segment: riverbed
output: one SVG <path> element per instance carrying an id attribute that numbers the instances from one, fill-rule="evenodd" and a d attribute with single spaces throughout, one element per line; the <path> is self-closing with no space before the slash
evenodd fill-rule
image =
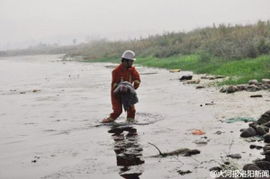
<path id="1" fill-rule="evenodd" d="M 250 98 L 251 92 L 240 92 L 232 94 L 220 93 L 217 87 L 198 89 L 193 85 L 186 85 L 179 81 L 179 77 L 184 74 L 191 74 L 191 72 L 172 73 L 164 69 L 137 67 L 143 82 L 137 92 L 140 101 L 136 106 L 137 114 L 135 123 L 127 125 L 125 120 L 126 112 L 122 114 L 117 123 L 137 131 L 137 135 L 130 135 L 128 130 L 120 134 L 110 133 L 114 126 L 110 125 L 101 125 L 100 121 L 111 113 L 110 94 L 111 72 L 114 65 L 105 63 L 90 63 L 62 60 L 62 55 L 38 55 L 34 56 L 0 57 L 0 178 L 10 179 L 17 178 L 25 179 L 38 178 L 88 178 L 99 179 L 138 178 L 145 179 L 152 178 L 161 179 L 168 178 L 172 179 L 181 178 L 210 178 L 209 169 L 224 161 L 228 160 L 241 168 L 244 164 L 261 157 L 260 150 L 253 150 L 249 148 L 250 143 L 240 137 L 240 128 L 247 128 L 248 124 L 243 122 L 229 123 L 223 122 L 227 119 L 237 117 L 247 117 L 257 119 L 270 108 L 270 91 L 255 92 L 263 95 L 263 98 Z M 150 143 L 155 145 L 163 152 L 169 152 L 181 148 L 198 149 L 201 153 L 189 157 L 181 156 L 151 157 L 159 152 Z M 239 153 L 243 157 L 239 160 L 226 158 L 226 154 Z M 203 131 L 205 135 L 193 135 L 192 132 L 196 129 Z M 179 170 L 189 170 L 192 172 L 181 176 Z M 129 152 L 130 159 L 122 156 Z M 198 144 L 198 140 L 207 141 L 202 144 Z"/>

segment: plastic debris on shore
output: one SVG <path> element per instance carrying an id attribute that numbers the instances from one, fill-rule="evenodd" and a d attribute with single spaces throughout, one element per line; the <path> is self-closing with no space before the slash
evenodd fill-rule
<path id="1" fill-rule="evenodd" d="M 171 69 L 168 71 L 172 73 L 176 72 L 180 72 L 182 70 L 178 69 Z"/>
<path id="2" fill-rule="evenodd" d="M 237 117 L 233 118 L 230 118 L 225 120 L 224 122 L 228 123 L 241 122 L 241 121 L 244 122 L 255 122 L 256 120 L 256 119 L 249 117 Z"/>
<path id="3" fill-rule="evenodd" d="M 204 135 L 206 133 L 204 131 L 197 129 L 196 129 L 192 131 L 192 134 L 195 135 Z"/>

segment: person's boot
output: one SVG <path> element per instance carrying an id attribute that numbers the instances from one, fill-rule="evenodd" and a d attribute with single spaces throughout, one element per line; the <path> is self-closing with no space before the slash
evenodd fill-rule
<path id="1" fill-rule="evenodd" d="M 100 122 L 103 123 L 109 123 L 114 122 L 114 119 L 110 117 L 106 118 L 105 118 Z"/>
<path id="2" fill-rule="evenodd" d="M 127 122 L 133 123 L 135 120 L 134 118 L 127 117 Z"/>

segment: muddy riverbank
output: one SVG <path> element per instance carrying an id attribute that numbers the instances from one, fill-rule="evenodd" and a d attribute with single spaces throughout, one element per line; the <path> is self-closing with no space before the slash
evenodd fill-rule
<path id="1" fill-rule="evenodd" d="M 209 169 L 226 160 L 226 154 L 241 153 L 242 159 L 228 159 L 241 168 L 244 164 L 249 163 L 254 159 L 259 158 L 261 150 L 252 150 L 248 147 L 252 144 L 241 138 L 239 129 L 247 127 L 247 123 L 241 122 L 229 123 L 223 122 L 227 119 L 238 117 L 247 117 L 256 119 L 270 108 L 270 91 L 248 92 L 241 92 L 230 94 L 220 93 L 216 87 L 196 89 L 196 85 L 186 85 L 178 80 L 180 76 L 190 72 L 171 73 L 166 70 L 140 67 L 136 68 L 141 72 L 142 84 L 138 91 L 139 102 L 137 106 L 137 124 L 131 125 L 132 130 L 136 130 L 139 135 L 132 135 L 127 129 L 120 134 L 109 132 L 114 128 L 110 125 L 99 125 L 99 121 L 111 112 L 110 96 L 110 89 L 111 71 L 110 64 L 73 62 L 62 61 L 60 56 L 26 56 L 22 57 L 14 57 L 0 58 L 0 121 L 0 178 L 108 178 L 113 179 L 125 177 L 154 178 L 210 178 Z M 165 153 L 182 148 L 199 149 L 201 154 L 190 156 L 170 156 L 163 158 L 150 157 L 159 153 L 149 142 L 154 144 Z M 196 129 L 203 131 L 205 135 L 193 135 L 192 132 Z M 263 98 L 250 98 L 250 94 L 262 94 Z M 181 176 L 179 170 L 189 170 L 192 172 Z M 117 122 L 125 122 L 125 114 L 122 115 Z M 201 140 L 206 140 L 202 145 L 197 143 Z M 128 153 L 131 158 L 124 158 Z M 214 105 L 205 105 L 212 102 Z"/>

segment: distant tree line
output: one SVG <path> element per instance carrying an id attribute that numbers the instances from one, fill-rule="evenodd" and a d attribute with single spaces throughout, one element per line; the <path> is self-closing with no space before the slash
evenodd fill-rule
<path id="1" fill-rule="evenodd" d="M 65 54 L 69 52 L 70 52 L 75 49 L 75 46 L 67 46 L 45 45 L 37 45 L 39 46 L 31 47 L 30 47 L 26 49 L 14 50 L 0 51 L 0 56 L 11 56 L 26 55 L 30 55 L 47 54 Z"/>

